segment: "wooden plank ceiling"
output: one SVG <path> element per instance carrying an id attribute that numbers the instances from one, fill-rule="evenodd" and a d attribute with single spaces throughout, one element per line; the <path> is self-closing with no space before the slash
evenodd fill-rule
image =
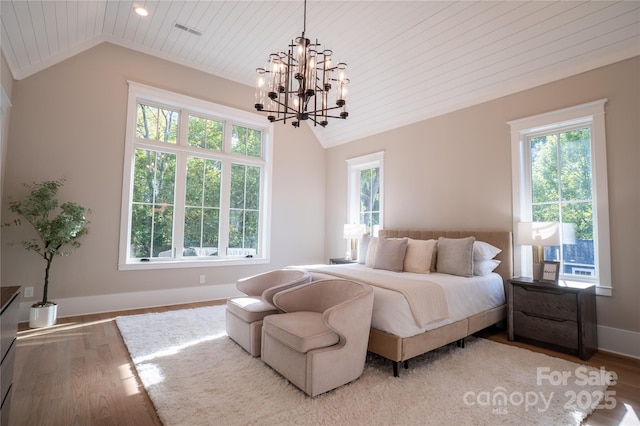
<path id="1" fill-rule="evenodd" d="M 334 146 L 459 109 L 635 56 L 640 55 L 640 1 L 321 1 L 309 0 L 307 7 L 307 36 L 320 41 L 324 48 L 332 48 L 335 58 L 348 62 L 350 80 L 349 119 L 331 121 L 326 128 L 312 128 L 324 147 Z M 106 41 L 153 55 L 251 86 L 255 80 L 255 68 L 264 65 L 269 53 L 283 48 L 303 30 L 303 1 L 197 1 L 193 0 L 89 1 L 2 0 L 0 6 L 2 51 L 15 78 L 22 79 L 71 56 Z M 148 8 L 149 16 L 140 17 L 131 12 L 138 3 Z M 178 29 L 176 23 L 191 30 Z"/>

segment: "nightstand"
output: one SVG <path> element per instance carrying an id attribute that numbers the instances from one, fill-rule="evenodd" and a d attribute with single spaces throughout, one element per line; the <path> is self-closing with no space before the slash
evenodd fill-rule
<path id="1" fill-rule="evenodd" d="M 508 280 L 508 340 L 516 340 L 534 344 L 577 355 L 583 360 L 590 358 L 597 350 L 597 334 L 595 284 L 561 281 L 557 284 L 547 283 L 521 277 Z"/>
<path id="2" fill-rule="evenodd" d="M 0 293 L 1 304 L 0 317 L 1 328 L 0 349 L 0 379 L 1 385 L 0 404 L 0 424 L 4 426 L 8 425 L 13 389 L 14 365 L 17 342 L 16 335 L 18 329 L 19 309 L 20 299 L 19 301 L 20 286 L 14 286 L 12 287 L 2 287 Z"/>
<path id="3" fill-rule="evenodd" d="M 355 260 L 343 258 L 330 258 L 330 264 L 346 264 L 357 263 L 357 261 Z"/>

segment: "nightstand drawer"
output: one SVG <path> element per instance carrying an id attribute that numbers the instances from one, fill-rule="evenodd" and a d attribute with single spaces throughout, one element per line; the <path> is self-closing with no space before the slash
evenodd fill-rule
<path id="1" fill-rule="evenodd" d="M 564 292 L 561 290 L 550 289 L 547 291 L 539 289 L 532 289 L 522 286 L 513 286 L 514 295 L 513 310 L 530 313 L 534 312 L 539 316 L 572 321 L 577 322 L 577 303 L 576 294 L 572 292 Z"/>
<path id="2" fill-rule="evenodd" d="M 0 399 L 4 399 L 7 394 L 12 383 L 14 373 L 13 368 L 15 359 L 16 339 L 14 339 L 12 343 L 8 352 L 0 365 Z"/>
<path id="3" fill-rule="evenodd" d="M 513 311 L 513 318 L 514 326 L 517 336 L 564 347 L 574 350 L 578 350 L 578 329 L 576 321 L 564 320 L 554 320 L 540 317 L 518 311 Z"/>

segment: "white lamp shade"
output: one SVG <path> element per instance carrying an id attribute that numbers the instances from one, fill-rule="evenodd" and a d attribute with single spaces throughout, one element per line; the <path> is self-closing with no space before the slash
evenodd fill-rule
<path id="1" fill-rule="evenodd" d="M 559 223 L 555 222 L 519 222 L 517 225 L 515 242 L 520 245 L 541 246 L 555 246 L 560 245 Z"/>
<path id="2" fill-rule="evenodd" d="M 366 229 L 364 224 L 345 224 L 343 231 L 343 239 L 358 239 L 365 233 Z"/>

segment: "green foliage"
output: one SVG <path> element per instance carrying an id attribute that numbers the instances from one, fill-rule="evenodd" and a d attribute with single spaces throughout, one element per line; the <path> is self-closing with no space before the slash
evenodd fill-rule
<path id="1" fill-rule="evenodd" d="M 218 255 L 218 250 L 222 204 L 230 205 L 228 242 L 231 248 L 258 248 L 258 238 L 261 178 L 261 167 L 232 162 L 230 181 L 226 182 L 230 198 L 223 204 L 223 161 L 211 158 L 211 151 L 222 151 L 235 157 L 262 157 L 262 131 L 235 125 L 231 127 L 231 147 L 224 147 L 225 122 L 189 114 L 185 141 L 177 142 L 181 134 L 178 130 L 181 111 L 173 111 L 165 107 L 138 103 L 137 108 L 136 138 L 149 140 L 160 149 L 136 148 L 134 162 L 131 215 L 130 256 L 134 258 L 150 258 L 172 256 L 171 250 L 176 246 L 184 246 L 183 256 Z M 181 212 L 175 212 L 176 185 L 184 185 L 184 222 L 178 226 L 183 226 L 183 241 L 174 241 L 174 222 Z M 153 141 L 194 147 L 186 157 L 186 181 L 181 181 L 178 171 L 184 166 L 183 159 L 177 154 L 169 152 L 172 148 L 163 148 Z M 179 199 L 178 206 L 183 205 Z"/>
<path id="2" fill-rule="evenodd" d="M 31 225 L 38 235 L 37 239 L 24 240 L 21 244 L 26 250 L 35 252 L 46 261 L 44 284 L 43 305 L 47 303 L 48 281 L 51 262 L 57 256 L 63 256 L 71 254 L 69 250 L 80 247 L 79 238 L 88 232 L 87 226 L 90 222 L 84 216 L 91 211 L 76 203 L 66 202 L 60 205 L 56 197 L 59 188 L 64 184 L 64 179 L 48 181 L 24 185 L 29 189 L 29 194 L 24 198 L 18 201 L 10 201 L 9 210 L 19 216 L 11 223 L 6 223 L 4 226 L 21 225 L 24 220 Z"/>
<path id="3" fill-rule="evenodd" d="M 189 116 L 188 135 L 188 144 L 191 146 L 214 150 L 221 151 L 222 149 L 224 126 L 222 122 L 207 119 L 194 116 Z"/>
<path id="4" fill-rule="evenodd" d="M 138 104 L 137 114 L 136 137 L 175 144 L 177 139 L 178 127 L 178 112 L 163 108 L 142 104 Z"/>
<path id="5" fill-rule="evenodd" d="M 260 191 L 260 168 L 253 166 L 248 166 L 240 164 L 233 164 L 231 172 L 231 189 L 230 210 L 229 233 L 229 247 L 234 248 L 258 248 Z"/>
<path id="6" fill-rule="evenodd" d="M 537 137 L 530 140 L 531 153 L 533 221 L 558 221 L 575 225 L 576 238 L 582 240 L 591 240 L 593 236 L 592 185 L 591 157 L 590 146 L 590 128 L 581 128 L 564 132 Z"/>
<path id="7" fill-rule="evenodd" d="M 379 224 L 379 200 L 380 194 L 379 187 L 380 183 L 379 168 L 373 168 L 369 169 L 360 170 L 360 223 L 364 224 L 369 228 Z"/>
<path id="8" fill-rule="evenodd" d="M 262 154 L 262 136 L 261 131 L 235 125 L 232 128 L 232 153 L 237 154 L 250 156 L 259 158 Z"/>
<path id="9" fill-rule="evenodd" d="M 173 210 L 176 168 L 176 155 L 162 152 L 142 149 L 136 149 L 135 153 L 131 242 L 132 256 L 141 258 L 156 257 L 160 252 L 172 249 Z"/>

